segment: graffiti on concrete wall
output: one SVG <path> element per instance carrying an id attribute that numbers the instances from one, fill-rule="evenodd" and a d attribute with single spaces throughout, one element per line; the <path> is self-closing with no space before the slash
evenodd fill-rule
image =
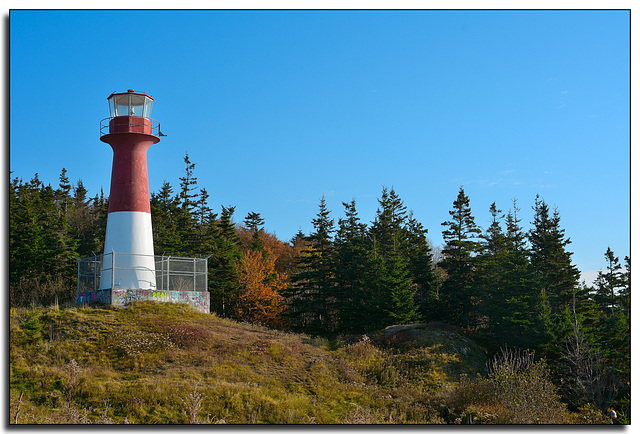
<path id="1" fill-rule="evenodd" d="M 167 291 L 148 289 L 112 289 L 114 290 L 92 291 L 87 291 L 81 292 L 76 295 L 76 303 L 80 304 L 97 302 L 109 304 L 116 306 L 125 306 L 132 302 L 149 300 L 153 301 L 189 304 L 197 310 L 206 313 L 210 313 L 210 295 L 208 291 Z"/>
<path id="2" fill-rule="evenodd" d="M 93 291 L 87 290 L 76 294 L 76 304 L 97 303 L 102 303 L 109 304 L 111 301 L 111 296 L 110 291 L 101 290 L 97 291 Z"/>

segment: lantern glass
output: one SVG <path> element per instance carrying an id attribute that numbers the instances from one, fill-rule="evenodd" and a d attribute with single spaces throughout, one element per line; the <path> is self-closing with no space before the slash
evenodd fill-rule
<path id="1" fill-rule="evenodd" d="M 144 94 L 138 94 L 129 92 L 124 94 L 113 94 L 108 98 L 111 117 L 132 116 L 150 118 L 153 99 Z"/>

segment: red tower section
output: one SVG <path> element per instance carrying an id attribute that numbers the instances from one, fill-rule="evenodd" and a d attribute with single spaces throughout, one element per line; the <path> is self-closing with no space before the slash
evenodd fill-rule
<path id="1" fill-rule="evenodd" d="M 153 125 L 154 121 L 149 118 L 153 98 L 146 94 L 130 90 L 125 94 L 112 94 L 109 98 L 111 114 L 108 124 L 108 133 L 101 136 L 101 140 L 111 146 L 114 152 L 109 203 L 109 212 L 128 211 L 134 211 L 150 213 L 149 188 L 147 162 L 147 151 L 150 146 L 159 142 L 159 124 Z"/>

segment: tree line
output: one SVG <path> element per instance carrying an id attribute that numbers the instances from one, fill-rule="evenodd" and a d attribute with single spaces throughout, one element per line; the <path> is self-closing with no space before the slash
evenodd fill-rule
<path id="1" fill-rule="evenodd" d="M 630 257 L 620 260 L 609 247 L 604 255 L 605 266 L 592 286 L 581 283 L 557 209 L 551 209 L 541 196 L 533 202 L 534 217 L 528 230 L 522 224 L 516 199 L 505 213 L 494 203 L 490 205 L 491 223 L 485 230 L 475 223 L 468 197 L 461 186 L 442 228 L 444 246 L 436 253 L 427 236 L 427 229 L 412 215 L 395 189 L 383 187 L 374 219 L 368 224 L 359 217 L 355 200 L 343 203 L 343 214 L 335 220 L 322 197 L 309 234 L 299 233 L 286 243 L 264 230 L 264 220 L 258 212 L 249 212 L 241 224 L 234 222 L 235 206 L 223 206 L 217 214 L 208 205 L 209 193 L 198 185 L 194 163 L 185 155 L 185 168 L 176 189 L 167 181 L 150 197 L 155 251 L 176 256 L 209 256 L 209 288 L 212 314 L 322 336 L 369 333 L 391 325 L 416 322 L 441 322 L 456 327 L 493 352 L 505 347 L 528 349 L 547 360 L 568 402 L 577 407 L 587 403 L 628 409 L 630 392 Z M 57 189 L 43 183 L 36 174 L 28 183 L 15 176 L 9 182 L 9 273 L 10 305 L 16 307 L 72 301 L 76 286 L 76 259 L 102 253 L 109 200 L 102 191 L 91 198 L 81 180 L 72 185 L 62 168 Z"/>

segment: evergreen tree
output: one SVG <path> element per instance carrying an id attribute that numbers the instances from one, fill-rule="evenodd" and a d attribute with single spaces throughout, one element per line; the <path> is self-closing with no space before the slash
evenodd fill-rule
<path id="1" fill-rule="evenodd" d="M 371 260 L 369 285 L 377 290 L 374 299 L 374 309 L 370 321 L 379 327 L 410 322 L 418 318 L 415 296 L 418 288 L 418 276 L 414 281 L 411 271 L 415 271 L 417 277 L 420 272 L 417 268 L 421 261 L 428 258 L 421 257 L 425 252 L 426 240 L 420 240 L 424 235 L 423 228 L 414 220 L 410 223 L 414 226 L 409 230 L 409 222 L 405 205 L 393 188 L 389 190 L 383 186 L 376 217 L 369 230 L 372 249 L 370 256 Z M 410 253 L 418 253 L 414 263 L 411 262 Z M 412 270 L 411 265 L 415 265 L 416 269 Z"/>
<path id="2" fill-rule="evenodd" d="M 469 204 L 469 200 L 461 186 L 459 192 L 453 204 L 453 210 L 449 212 L 452 220 L 441 223 L 447 228 L 443 231 L 443 238 L 445 242 L 445 246 L 443 250 L 444 258 L 440 265 L 446 272 L 448 277 L 443 283 L 442 296 L 445 300 L 449 321 L 460 326 L 474 328 L 478 326 L 477 310 L 476 306 L 480 300 L 480 296 L 475 289 L 475 275 L 476 257 L 480 246 L 477 238 L 482 231 L 476 226 Z"/>
<path id="3" fill-rule="evenodd" d="M 617 389 L 617 398 L 611 398 L 624 401 L 619 405 L 625 406 L 624 399 L 630 392 L 631 345 L 630 290 L 630 259 L 625 257 L 625 269 L 623 270 L 618 258 L 611 249 L 607 248 L 605 255 L 606 269 L 598 273 L 598 277 L 594 283 L 594 302 L 598 317 L 592 332 L 595 337 L 597 351 L 602 355 L 606 364 L 617 380 L 615 385 L 608 385 L 609 389 Z"/>
<path id="4" fill-rule="evenodd" d="M 178 251 L 181 255 L 188 256 L 195 256 L 199 249 L 197 245 L 197 236 L 195 211 L 197 206 L 197 179 L 194 174 L 196 164 L 191 162 L 187 153 L 184 158 L 185 168 L 185 172 L 184 176 L 179 178 L 180 182 L 179 202 L 180 207 L 177 211 L 176 219 L 177 223 L 176 231 L 177 233 L 177 241 L 179 242 Z"/>
<path id="5" fill-rule="evenodd" d="M 173 193 L 173 188 L 169 182 L 165 180 L 159 192 L 151 194 L 150 201 L 155 251 L 159 254 L 179 255 L 180 249 L 180 244 L 178 226 L 179 199 Z"/>
<path id="6" fill-rule="evenodd" d="M 617 293 L 623 288 L 623 282 L 622 267 L 619 262 L 619 258 L 615 256 L 610 247 L 608 247 L 605 256 L 607 263 L 607 268 L 605 272 L 600 271 L 595 282 L 595 288 L 596 290 L 595 299 L 600 309 L 607 312 L 612 316 L 619 308 L 618 297 Z"/>
<path id="7" fill-rule="evenodd" d="M 406 227 L 407 246 L 405 254 L 408 259 L 408 271 L 412 281 L 412 286 L 415 296 L 415 303 L 420 312 L 422 317 L 427 320 L 434 319 L 440 308 L 439 304 L 436 279 L 433 270 L 433 257 L 430 245 L 426 235 L 428 230 L 410 213 L 407 222 Z"/>
<path id="8" fill-rule="evenodd" d="M 194 256 L 204 256 L 210 254 L 215 250 L 220 238 L 220 232 L 217 223 L 217 216 L 208 205 L 209 194 L 207 193 L 206 189 L 202 188 L 198 197 L 195 215 L 196 227 Z"/>
<path id="9" fill-rule="evenodd" d="M 73 238 L 77 240 L 77 246 L 78 254 L 82 257 L 91 256 L 96 246 L 95 239 L 91 232 L 94 227 L 94 221 L 96 217 L 96 213 L 92 206 L 93 200 L 88 197 L 88 191 L 84 186 L 82 180 L 78 180 L 76 184 L 73 188 L 73 196 L 71 199 L 71 203 L 66 206 L 67 212 L 62 216 L 63 224 L 67 227 L 69 234 L 69 238 Z M 56 197 L 64 197 L 66 186 L 63 185 L 62 189 L 56 191 Z"/>
<path id="10" fill-rule="evenodd" d="M 70 197 L 71 185 L 67 176 L 67 169 L 63 168 L 59 177 L 59 188 L 57 192 L 57 199 L 61 205 L 62 209 L 62 212 L 66 214 L 68 211 L 68 206 L 70 201 Z"/>
<path id="11" fill-rule="evenodd" d="M 197 190 L 197 179 L 194 175 L 194 171 L 196 164 L 191 162 L 187 152 L 184 158 L 185 168 L 185 172 L 184 176 L 179 178 L 180 182 L 180 191 L 179 196 L 181 208 L 189 213 L 193 211 L 196 205 L 196 201 L 197 193 L 194 192 Z"/>
<path id="12" fill-rule="evenodd" d="M 484 330 L 482 332 L 483 336 L 488 336 L 490 340 L 495 342 L 496 338 L 500 340 L 504 339 L 503 332 L 504 320 L 508 313 L 507 301 L 510 294 L 504 267 L 506 266 L 508 253 L 506 237 L 501 226 L 501 221 L 504 217 L 501 210 L 497 209 L 496 203 L 492 202 L 489 211 L 492 217 L 491 223 L 487 230 L 481 236 L 481 253 L 478 257 L 477 284 L 483 298 L 483 302 L 478 308 Z"/>
<path id="13" fill-rule="evenodd" d="M 540 301 L 538 292 L 534 284 L 533 271 L 530 266 L 528 258 L 529 253 L 526 244 L 526 236 L 520 224 L 521 220 L 518 216 L 519 209 L 514 198 L 512 210 L 508 212 L 505 222 L 506 230 L 504 236 L 505 250 L 500 262 L 501 266 L 501 278 L 503 292 L 494 294 L 491 302 L 495 307 L 492 315 L 493 329 L 496 344 L 524 348 L 534 349 L 536 340 L 542 340 L 538 335 L 540 328 L 538 320 L 537 309 Z"/>
<path id="14" fill-rule="evenodd" d="M 620 305 L 622 312 L 628 316 L 630 313 L 630 303 L 631 281 L 631 272 L 630 257 L 626 256 L 624 258 L 625 264 L 624 272 L 623 270 L 621 277 L 621 286 L 619 295 L 620 297 Z"/>
<path id="15" fill-rule="evenodd" d="M 409 323 L 418 319 L 417 306 L 414 301 L 415 293 L 409 274 L 407 258 L 402 256 L 399 251 L 390 250 L 385 256 L 377 248 L 378 244 L 374 241 L 372 269 L 377 271 L 375 278 L 371 283 L 374 287 L 378 286 L 374 300 L 374 312 L 370 322 L 378 328 L 382 328 L 392 325 Z"/>
<path id="16" fill-rule="evenodd" d="M 367 283 L 368 269 L 368 240 L 366 236 L 366 224 L 361 223 L 357 212 L 355 198 L 349 203 L 342 202 L 345 209 L 345 217 L 339 219 L 338 228 L 335 239 L 335 267 L 336 297 L 338 305 L 340 330 L 356 333 L 366 331 L 372 311 L 370 289 Z"/>
<path id="17" fill-rule="evenodd" d="M 264 245 L 260 237 L 260 233 L 264 224 L 264 220 L 259 213 L 253 212 L 249 212 L 247 216 L 244 221 L 245 226 L 252 232 L 252 242 L 250 248 L 256 251 L 264 251 Z"/>
<path id="18" fill-rule="evenodd" d="M 292 283 L 289 294 L 289 301 L 288 315 L 290 323 L 308 333 L 318 335 L 326 335 L 336 331 L 338 315 L 336 311 L 335 285 L 333 270 L 334 249 L 332 235 L 334 231 L 334 220 L 330 218 L 330 212 L 327 208 L 324 194 L 321 199 L 317 216 L 312 221 L 314 230 L 306 239 L 308 247 L 302 251 L 298 264 L 298 273 L 292 277 Z"/>
<path id="19" fill-rule="evenodd" d="M 217 245 L 209 261 L 209 288 L 211 296 L 211 309 L 222 316 L 231 316 L 236 310 L 236 304 L 241 290 L 238 273 L 238 266 L 242 259 L 242 253 L 240 249 L 241 242 L 235 230 L 235 226 L 233 222 L 233 215 L 235 207 L 222 207 L 221 217 L 218 223 L 219 236 Z"/>
<path id="20" fill-rule="evenodd" d="M 572 324 L 570 317 L 566 314 L 573 304 L 574 293 L 580 297 L 576 300 L 578 312 L 582 312 L 585 292 L 575 292 L 579 285 L 579 273 L 577 269 L 571 262 L 572 253 L 566 250 L 571 241 L 565 238 L 564 231 L 560 226 L 560 218 L 557 208 L 551 215 L 547 204 L 537 195 L 533 209 L 535 213 L 532 228 L 529 232 L 530 252 L 530 261 L 534 276 L 534 283 L 539 291 L 539 311 L 545 343 L 539 347 L 539 352 L 549 357 L 551 365 L 559 359 L 561 346 L 567 335 L 571 332 Z"/>
<path id="21" fill-rule="evenodd" d="M 16 179 L 10 183 L 10 201 L 9 268 L 11 305 L 16 306 L 23 306 L 33 303 L 50 304 L 57 298 L 61 301 L 70 300 L 75 292 L 74 282 L 76 275 L 75 258 L 78 239 L 71 237 L 65 213 L 57 212 L 58 206 L 55 192 L 50 185 L 44 186 L 36 174 L 28 184 Z"/>
<path id="22" fill-rule="evenodd" d="M 551 215 L 548 205 L 537 195 L 535 202 L 533 228 L 529 233 L 530 249 L 530 260 L 541 288 L 545 290 L 549 299 L 553 313 L 558 314 L 571 305 L 575 288 L 578 284 L 579 272 L 571 262 L 572 252 L 567 251 L 566 247 L 571 243 L 570 239 L 565 238 L 564 231 L 560 226 L 560 218 L 557 208 Z"/>
<path id="23" fill-rule="evenodd" d="M 91 241 L 86 243 L 89 246 L 86 251 L 90 251 L 92 255 L 103 252 L 106 233 L 106 225 L 108 217 L 109 200 L 105 196 L 102 187 L 99 194 L 94 197 L 92 207 L 94 214 L 92 229 L 88 232 L 90 232 Z"/>
<path id="24" fill-rule="evenodd" d="M 375 219 L 370 228 L 370 237 L 374 239 L 378 242 L 380 253 L 384 256 L 390 252 L 402 252 L 406 246 L 406 235 L 405 228 L 407 216 L 407 209 L 403 202 L 392 187 L 390 191 L 385 187 L 383 187 L 381 198 L 378 199 L 379 205 Z"/>

